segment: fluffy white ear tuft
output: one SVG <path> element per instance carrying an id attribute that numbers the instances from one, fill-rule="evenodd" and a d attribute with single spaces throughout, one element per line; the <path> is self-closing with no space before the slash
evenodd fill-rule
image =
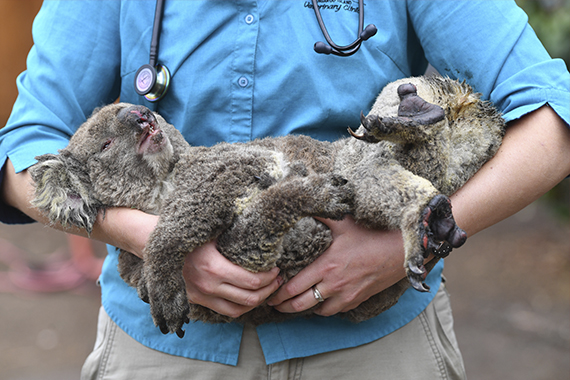
<path id="1" fill-rule="evenodd" d="M 51 223 L 60 223 L 63 227 L 75 226 L 86 230 L 90 235 L 98 212 L 102 208 L 102 204 L 92 197 L 91 182 L 87 173 L 81 169 L 82 167 L 72 155 L 62 152 L 58 155 L 48 154 L 36 157 L 38 163 L 30 168 L 29 171 L 36 185 L 35 196 L 31 203 L 43 212 L 49 219 Z"/>

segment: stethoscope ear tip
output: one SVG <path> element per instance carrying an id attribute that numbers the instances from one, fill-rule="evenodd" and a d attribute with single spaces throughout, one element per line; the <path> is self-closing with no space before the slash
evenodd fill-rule
<path id="1" fill-rule="evenodd" d="M 360 38 L 364 41 L 369 39 L 369 38 L 373 36 L 377 33 L 377 29 L 375 25 L 374 24 L 370 24 L 365 27 L 365 28 L 360 34 Z"/>
<path id="2" fill-rule="evenodd" d="M 332 47 L 329 45 L 321 41 L 319 41 L 314 44 L 314 51 L 320 54 L 324 54 L 328 55 L 332 53 Z"/>

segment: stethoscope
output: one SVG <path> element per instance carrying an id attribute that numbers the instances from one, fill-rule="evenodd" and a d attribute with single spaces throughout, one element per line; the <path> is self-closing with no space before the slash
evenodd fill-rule
<path id="1" fill-rule="evenodd" d="M 159 101 L 166 93 L 169 87 L 171 77 L 170 72 L 166 66 L 158 63 L 158 51 L 164 5 L 164 0 L 157 0 L 150 49 L 149 63 L 140 67 L 136 73 L 134 82 L 136 92 L 151 102 Z M 328 32 L 322 19 L 317 0 L 312 0 L 314 11 L 321 30 L 327 42 L 327 44 L 321 41 L 314 43 L 314 49 L 316 53 L 328 55 L 331 54 L 343 57 L 351 56 L 358 51 L 363 41 L 367 40 L 378 32 L 374 24 L 369 24 L 363 30 L 364 18 L 364 9 L 363 0 L 359 0 L 359 23 L 356 40 L 349 45 L 339 46 L 333 42 Z"/>
<path id="2" fill-rule="evenodd" d="M 369 24 L 363 30 L 364 18 L 364 11 L 363 0 L 359 0 L 359 24 L 357 34 L 357 39 L 349 45 L 341 46 L 335 44 L 330 37 L 322 19 L 318 5 L 316 0 L 312 0 L 314 11 L 321 30 L 328 44 L 321 41 L 314 43 L 314 50 L 318 53 L 327 55 L 332 54 L 343 57 L 351 56 L 358 51 L 363 41 L 367 40 L 378 32 L 374 24 Z"/>

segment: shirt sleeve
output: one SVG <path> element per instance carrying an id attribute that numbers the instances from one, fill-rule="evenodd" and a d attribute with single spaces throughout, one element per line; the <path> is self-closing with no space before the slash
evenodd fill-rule
<path id="1" fill-rule="evenodd" d="M 35 163 L 35 156 L 47 153 L 54 153 L 67 145 L 69 138 L 94 108 L 114 101 L 119 96 L 120 70 L 119 2 L 81 1 L 45 1 L 34 22 L 32 30 L 34 45 L 27 58 L 27 70 L 17 78 L 18 96 L 6 126 L 0 130 L 0 165 L 2 169 L 0 181 L 3 177 L 6 158 L 10 159 L 18 173 Z M 16 210 L 9 207 L 0 198 L 0 220 L 7 223 L 28 222 L 32 221 Z"/>
<path id="2" fill-rule="evenodd" d="M 411 1 L 409 3 L 409 12 L 412 23 L 423 47 L 428 60 L 442 75 L 465 80 L 486 99 L 492 101 L 502 113 L 506 121 L 514 120 L 547 104 L 568 124 L 570 124 L 570 75 L 563 60 L 551 58 L 528 23 L 528 16 L 512 1 Z"/>

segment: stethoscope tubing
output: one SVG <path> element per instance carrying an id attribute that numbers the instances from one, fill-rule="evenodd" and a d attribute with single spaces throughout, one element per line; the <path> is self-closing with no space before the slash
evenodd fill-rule
<path id="1" fill-rule="evenodd" d="M 341 46 L 335 44 L 330 36 L 322 18 L 321 14 L 319 9 L 317 0 L 312 0 L 313 6 L 314 11 L 318 22 L 325 39 L 330 46 L 340 52 L 348 53 L 348 51 L 354 49 L 354 48 L 358 49 L 362 43 L 362 39 L 360 38 L 360 34 L 363 29 L 364 19 L 364 15 L 363 0 L 359 0 L 359 23 L 357 33 L 358 38 L 349 45 Z"/>

